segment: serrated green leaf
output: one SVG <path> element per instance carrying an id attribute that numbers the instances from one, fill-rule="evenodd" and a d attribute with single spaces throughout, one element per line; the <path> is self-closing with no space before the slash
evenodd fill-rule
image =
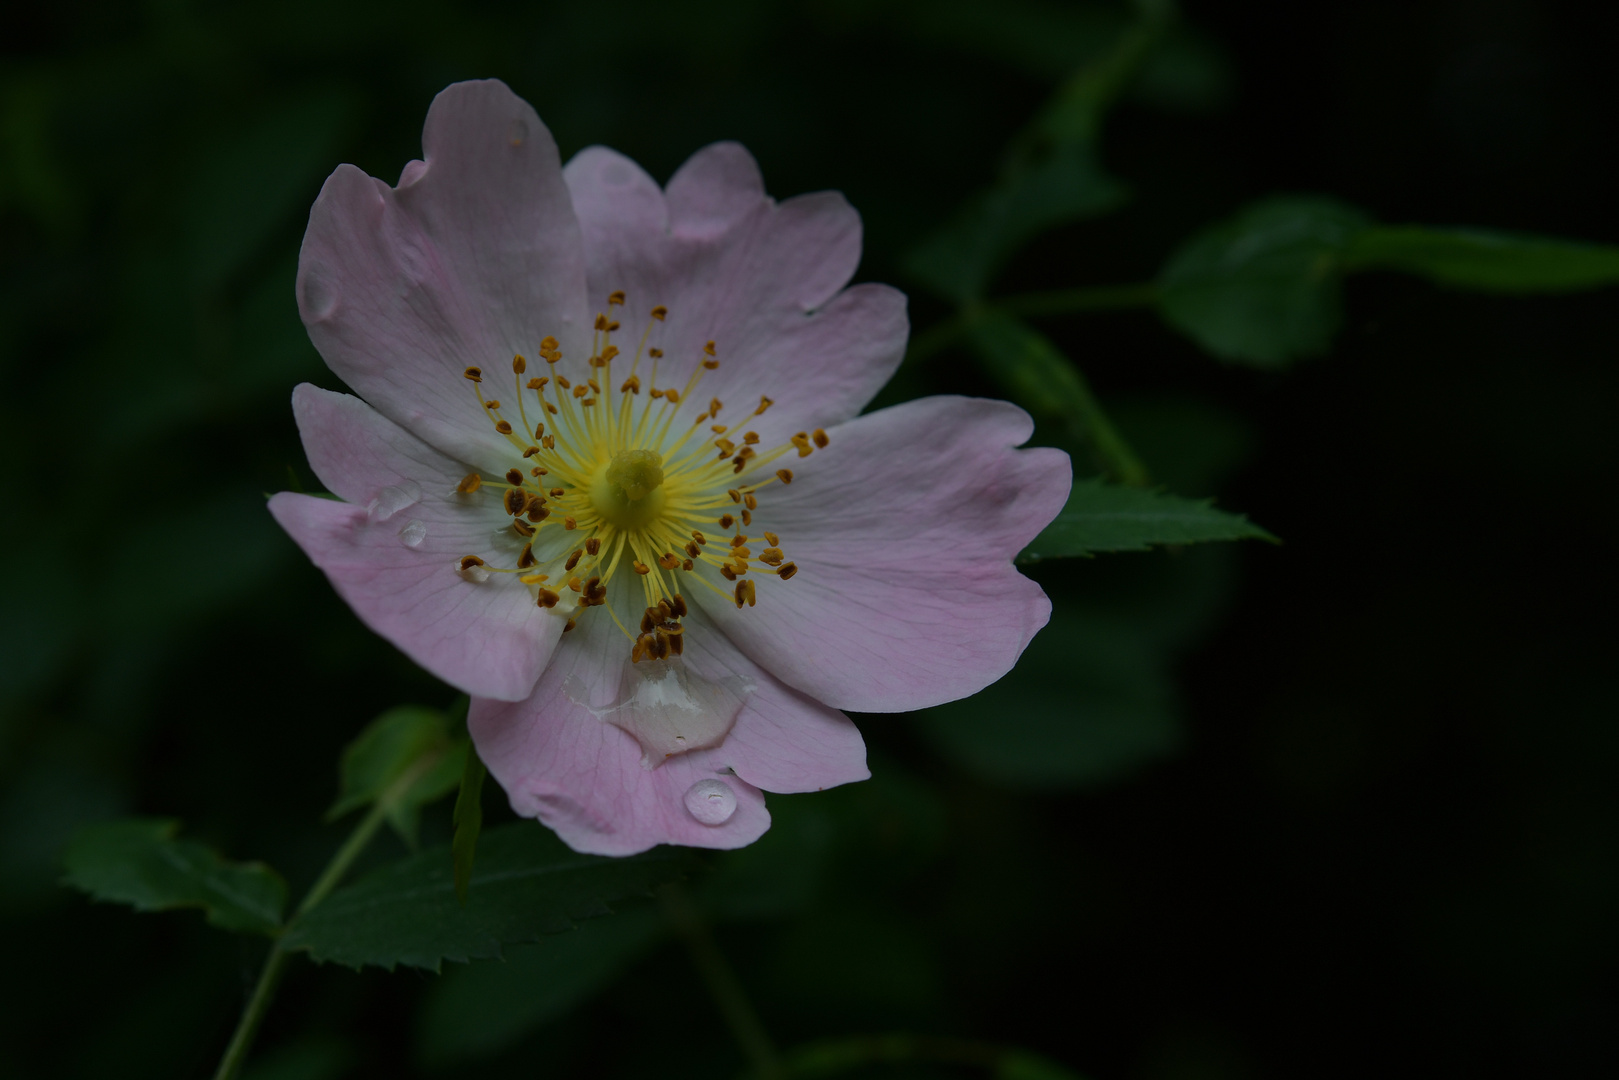
<path id="1" fill-rule="evenodd" d="M 1025 242 L 1046 229 L 1104 214 L 1122 204 L 1129 195 L 1124 185 L 1101 169 L 1089 144 L 1073 143 L 1057 145 L 1043 161 L 1010 174 L 994 187 L 969 201 L 949 222 L 925 240 L 906 257 L 906 269 L 916 280 L 949 298 L 962 303 L 981 296 L 1007 257 Z"/>
<path id="2" fill-rule="evenodd" d="M 226 930 L 271 934 L 278 932 L 286 899 L 286 884 L 276 872 L 262 863 L 230 863 L 201 843 L 176 839 L 179 823 L 169 819 L 132 819 L 85 827 L 76 833 L 64 852 L 65 883 L 101 900 L 130 904 L 141 912 L 191 907 L 202 908 L 209 923 Z"/>
<path id="3" fill-rule="evenodd" d="M 1209 499 L 1196 500 L 1145 489 L 1111 485 L 1093 478 L 1075 481 L 1064 510 L 1018 555 L 1018 563 L 1032 563 L 1048 558 L 1082 556 L 1098 552 L 1137 551 L 1159 545 L 1254 539 L 1275 541 L 1275 537 L 1240 514 L 1215 509 Z"/>
<path id="4" fill-rule="evenodd" d="M 483 819 L 481 794 L 487 770 L 474 748 L 469 746 L 460 783 L 460 788 L 453 812 L 454 833 L 452 843 L 452 856 L 455 888 L 458 902 L 465 905 Z"/>
<path id="5" fill-rule="evenodd" d="M 413 768 L 421 773 L 406 790 L 395 794 L 386 807 L 389 823 L 408 843 L 414 845 L 421 807 L 453 790 L 461 779 L 468 743 L 451 741 L 449 719 L 439 710 L 416 706 L 402 706 L 384 712 L 345 748 L 340 765 L 340 795 L 326 816 L 330 821 L 377 800 Z"/>
<path id="6" fill-rule="evenodd" d="M 1341 322 L 1341 280 L 1350 247 L 1371 221 L 1360 210 L 1326 198 L 1284 197 L 1265 200 L 1194 236 L 1169 259 L 1158 279 L 1160 312 L 1167 321 L 1219 358 L 1262 367 L 1280 367 L 1295 359 L 1325 351 Z"/>
<path id="7" fill-rule="evenodd" d="M 502 962 L 473 964 L 448 970 L 428 994 L 416 1031 L 421 1055 L 428 1065 L 442 1065 L 474 1056 L 492 1054 L 516 1042 L 536 1026 L 561 1016 L 608 987 L 621 972 L 662 938 L 667 926 L 657 906 L 638 903 L 608 918 L 587 920 L 572 931 L 549 936 L 538 944 L 513 948 Z"/>
<path id="8" fill-rule="evenodd" d="M 502 956 L 504 947 L 529 942 L 572 928 L 578 920 L 608 913 L 607 904 L 648 893 L 654 886 L 681 877 L 692 864 L 688 852 L 666 847 L 619 859 L 576 854 L 542 826 L 521 822 L 484 832 L 465 907 L 457 902 L 451 853 L 447 844 L 412 855 L 339 890 L 290 925 L 282 941 L 285 948 L 307 950 L 315 960 L 359 968 L 369 964 L 391 970 L 400 964 L 438 971 L 445 960 L 458 962 Z"/>
<path id="9" fill-rule="evenodd" d="M 1407 226 L 1395 227 L 1379 226 L 1358 233 L 1346 251 L 1350 269 L 1386 269 L 1416 274 L 1444 284 L 1491 292 L 1522 293 L 1568 292 L 1619 283 L 1619 247 L 1586 243 L 1550 237 L 1472 229 L 1442 229 Z"/>

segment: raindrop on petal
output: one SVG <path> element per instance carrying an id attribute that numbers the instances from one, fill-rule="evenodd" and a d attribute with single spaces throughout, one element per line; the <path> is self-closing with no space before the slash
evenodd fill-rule
<path id="1" fill-rule="evenodd" d="M 319 267 L 313 266 L 305 270 L 299 283 L 300 298 L 302 303 L 302 313 L 309 321 L 322 321 L 331 316 L 338 304 L 338 296 L 331 284 L 320 271 Z"/>
<path id="2" fill-rule="evenodd" d="M 708 826 L 717 826 L 726 822 L 735 812 L 737 799 L 734 792 L 725 782 L 710 779 L 697 782 L 685 793 L 684 802 L 689 813 L 699 822 Z"/>
<path id="3" fill-rule="evenodd" d="M 400 484 L 384 487 L 368 507 L 368 518 L 374 522 L 387 520 L 402 510 L 420 501 L 422 495 L 421 488 L 415 482 L 407 480 Z"/>
<path id="4" fill-rule="evenodd" d="M 426 538 L 427 532 L 425 524 L 419 520 L 412 519 L 400 530 L 399 535 L 402 543 L 409 548 L 415 548 L 420 546 Z"/>

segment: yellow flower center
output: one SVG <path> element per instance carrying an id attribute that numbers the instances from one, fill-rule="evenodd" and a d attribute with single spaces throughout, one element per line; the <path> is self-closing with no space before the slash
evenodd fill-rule
<path id="1" fill-rule="evenodd" d="M 486 486 L 499 492 L 515 545 L 522 544 L 514 568 L 496 567 L 477 554 L 463 557 L 457 569 L 470 580 L 485 580 L 489 573 L 516 573 L 543 608 L 555 608 L 572 593 L 568 630 L 589 607 L 602 606 L 630 640 L 632 661 L 681 655 L 686 582 L 712 590 L 740 607 L 755 605 L 759 575 L 787 581 L 797 573 L 773 531 L 750 537 L 760 488 L 793 482 L 792 470 L 766 468 L 788 452 L 803 458 L 828 442 L 825 431 L 801 432 L 780 446 L 763 452 L 748 424 L 774 403 L 767 397 L 736 425 L 717 423 L 724 404 L 716 397 L 700 408 L 693 396 L 705 372 L 718 368 L 715 343 L 709 341 L 684 388 L 656 386 L 662 350 L 647 345 L 654 328 L 668 313 L 655 307 L 622 383 L 612 373 L 620 351 L 610 340 L 619 323 L 600 314 L 584 380 L 567 377 L 557 340 L 546 337 L 538 350 L 552 373 L 528 378 L 525 357 L 513 357 L 515 408 L 483 395 L 483 370 L 469 367 L 465 373 L 495 429 L 513 445 L 513 466 L 499 479 L 470 473 L 457 488 L 470 499 Z M 638 630 L 631 630 L 607 602 L 608 589 L 627 576 L 645 604 Z M 704 564 L 735 587 L 724 590 L 701 571 Z M 640 372 L 643 356 L 652 361 L 644 399 Z M 623 292 L 609 296 L 608 311 L 625 303 Z M 716 526 L 731 536 L 706 536 Z"/>

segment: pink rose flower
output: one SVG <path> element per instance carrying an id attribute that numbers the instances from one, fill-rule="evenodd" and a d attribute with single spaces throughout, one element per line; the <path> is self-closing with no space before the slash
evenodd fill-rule
<path id="1" fill-rule="evenodd" d="M 664 842 L 727 849 L 755 841 L 770 825 L 762 791 L 805 792 L 868 778 L 863 739 L 841 710 L 908 711 L 973 694 L 1006 673 L 1049 614 L 1049 601 L 1011 560 L 1062 507 L 1072 479 L 1066 455 L 1054 449 L 1017 449 L 1033 430 L 1027 415 L 1007 402 L 936 396 L 857 416 L 902 360 L 908 329 L 904 295 L 878 283 L 845 287 L 861 257 L 860 218 L 836 192 L 772 201 L 748 152 L 729 142 L 699 150 L 662 189 L 632 161 L 603 147 L 584 150 L 565 166 L 535 111 L 497 80 L 454 84 L 435 98 L 424 127 L 424 160 L 407 163 L 395 187 L 344 164 L 329 177 L 312 211 L 301 254 L 296 297 L 315 346 L 359 398 L 299 385 L 292 403 L 311 468 L 340 501 L 281 492 L 269 508 L 361 618 L 429 671 L 473 696 L 469 725 L 479 753 L 521 814 L 539 818 L 578 851 L 624 855 Z"/>

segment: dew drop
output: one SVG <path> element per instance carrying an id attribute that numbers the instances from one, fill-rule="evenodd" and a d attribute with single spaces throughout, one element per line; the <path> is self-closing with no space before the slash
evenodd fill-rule
<path id="1" fill-rule="evenodd" d="M 686 793 L 683 800 L 689 813 L 699 822 L 708 826 L 718 826 L 729 820 L 736 810 L 736 795 L 728 785 L 718 780 L 709 779 L 696 782 Z"/>
<path id="2" fill-rule="evenodd" d="M 400 484 L 384 487 L 367 507 L 369 521 L 377 522 L 388 520 L 400 511 L 420 501 L 422 494 L 420 487 L 414 481 L 406 480 Z"/>
<path id="3" fill-rule="evenodd" d="M 419 520 L 413 519 L 404 526 L 398 534 L 402 543 L 408 548 L 418 548 L 426 538 L 427 532 L 425 524 Z"/>

